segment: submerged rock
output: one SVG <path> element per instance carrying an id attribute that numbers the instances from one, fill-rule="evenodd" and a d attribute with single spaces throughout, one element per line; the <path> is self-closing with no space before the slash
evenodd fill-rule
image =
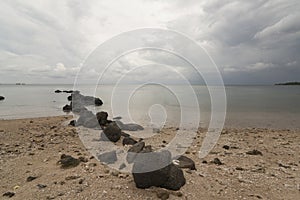
<path id="1" fill-rule="evenodd" d="M 55 90 L 55 93 L 62 93 L 62 91 L 60 90 Z"/>

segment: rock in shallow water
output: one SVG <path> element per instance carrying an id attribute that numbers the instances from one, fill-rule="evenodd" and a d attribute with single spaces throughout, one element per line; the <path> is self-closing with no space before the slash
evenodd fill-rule
<path id="1" fill-rule="evenodd" d="M 0 101 L 5 99 L 5 97 L 4 96 L 0 96 Z"/>

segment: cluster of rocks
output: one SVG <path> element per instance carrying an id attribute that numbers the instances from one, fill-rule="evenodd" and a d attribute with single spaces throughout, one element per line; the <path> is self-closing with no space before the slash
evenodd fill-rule
<path id="1" fill-rule="evenodd" d="M 0 96 L 0 101 L 4 100 L 6 98 L 4 96 Z"/>

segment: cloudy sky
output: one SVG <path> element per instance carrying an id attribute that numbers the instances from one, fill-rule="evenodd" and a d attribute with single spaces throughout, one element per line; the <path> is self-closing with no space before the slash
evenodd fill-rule
<path id="1" fill-rule="evenodd" d="M 106 1 L 96 0 L 83 1 L 79 0 L 33 0 L 27 1 L 19 0 L 1 0 L 0 5 L 0 83 L 13 83 L 17 82 L 34 83 L 73 83 L 75 77 L 80 68 L 88 57 L 99 45 L 120 33 L 146 27 L 151 27 L 174 30 L 189 37 L 206 50 L 218 67 L 226 84 L 272 84 L 276 82 L 293 81 L 300 81 L 300 5 L 299 0 L 241 0 L 237 1 L 231 0 L 174 0 L 170 1 L 156 0 L 133 0 L 129 1 L 117 0 Z M 120 75 L 132 72 L 130 79 L 139 81 L 144 74 L 157 78 L 168 79 L 172 82 L 176 82 L 177 76 L 169 76 L 168 70 L 173 67 L 180 74 L 184 75 L 189 80 L 198 82 L 192 67 L 180 59 L 165 52 L 158 53 L 150 50 L 142 50 L 127 54 L 114 62 L 111 67 L 111 73 L 115 73 Z M 135 73 L 130 69 L 143 65 L 143 68 Z M 177 45 L 182 51 L 186 48 L 185 44 Z M 107 63 L 99 62 L 99 67 L 104 67 Z M 110 74 L 107 79 L 119 77 Z"/>

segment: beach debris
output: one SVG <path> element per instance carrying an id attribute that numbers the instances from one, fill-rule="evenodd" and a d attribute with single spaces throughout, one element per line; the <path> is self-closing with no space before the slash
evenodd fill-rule
<path id="1" fill-rule="evenodd" d="M 124 138 L 123 139 L 122 143 L 125 147 L 125 145 L 133 145 L 137 143 L 137 141 L 130 137 L 126 137 Z"/>
<path id="2" fill-rule="evenodd" d="M 111 151 L 109 152 L 108 152 L 98 155 L 98 159 L 102 162 L 109 164 L 112 164 L 116 162 L 117 160 L 117 158 L 116 151 Z"/>
<path id="3" fill-rule="evenodd" d="M 62 154 L 61 157 L 61 158 L 58 162 L 61 166 L 61 168 L 70 168 L 78 166 L 81 161 L 80 160 L 73 157 L 69 155 Z"/>
<path id="4" fill-rule="evenodd" d="M 214 158 L 214 160 L 210 162 L 212 162 L 214 164 L 219 165 L 223 165 L 223 164 L 220 160 L 219 158 Z"/>
<path id="5" fill-rule="evenodd" d="M 177 159 L 172 162 L 180 168 L 187 168 L 191 170 L 196 170 L 194 161 L 191 159 L 187 157 L 182 155 L 183 156 L 181 156 Z"/>
<path id="6" fill-rule="evenodd" d="M 4 96 L 0 96 L 0 101 L 4 100 L 6 98 Z"/>
<path id="7" fill-rule="evenodd" d="M 134 161 L 133 168 L 133 174 L 134 180 L 136 187 L 144 189 L 153 186 L 159 187 L 171 190 L 179 190 L 186 182 L 185 177 L 184 179 L 183 171 L 171 162 L 171 153 L 165 150 L 160 152 L 153 152 L 146 156 L 142 153 L 137 155 Z M 156 169 L 158 165 L 163 167 L 159 169 Z"/>
<path id="8" fill-rule="evenodd" d="M 1 196 L 5 197 L 9 197 L 10 198 L 14 196 L 16 194 L 13 192 L 6 192 Z"/>
<path id="9" fill-rule="evenodd" d="M 255 149 L 247 152 L 246 153 L 246 154 L 251 155 L 261 155 L 262 156 L 263 155 L 261 151 Z"/>
<path id="10" fill-rule="evenodd" d="M 107 138 L 108 139 L 113 142 L 117 142 L 121 137 L 121 130 L 116 124 L 112 123 L 110 124 L 105 128 L 104 128 L 103 132 Z"/>
<path id="11" fill-rule="evenodd" d="M 38 178 L 39 177 L 34 176 L 31 176 L 27 177 L 26 181 L 29 182 L 30 182 Z"/>

